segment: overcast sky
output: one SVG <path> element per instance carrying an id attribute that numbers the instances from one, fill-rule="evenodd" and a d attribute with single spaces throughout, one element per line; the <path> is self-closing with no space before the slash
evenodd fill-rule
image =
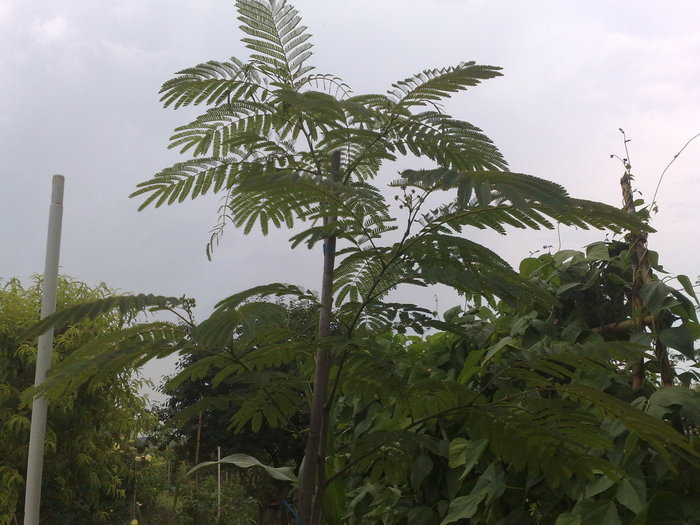
<path id="1" fill-rule="evenodd" d="M 211 263 L 203 250 L 216 219 L 216 195 L 165 208 L 137 213 L 138 201 L 127 198 L 137 184 L 181 158 L 165 146 L 173 128 L 188 121 L 192 113 L 162 109 L 156 92 L 178 70 L 212 59 L 246 58 L 232 0 L 0 0 L 0 277 L 27 277 L 42 272 L 52 173 L 67 176 L 60 271 L 93 284 L 103 281 L 120 290 L 195 297 L 204 316 L 217 300 L 248 287 L 267 282 L 293 282 L 318 290 L 321 255 L 302 248 L 288 252 L 286 231 L 261 239 L 228 229 Z M 317 71 L 339 74 L 356 92 L 384 92 L 393 83 L 426 68 L 454 65 L 466 59 L 503 67 L 504 77 L 491 80 L 449 101 L 449 112 L 482 128 L 499 146 L 513 169 L 563 183 L 572 195 L 619 205 L 622 165 L 609 154 L 625 155 L 619 127 L 627 132 L 636 186 L 649 201 L 663 170 L 689 138 L 700 132 L 700 4 L 693 0 L 675 2 L 594 0 L 580 1 L 392 0 L 299 0 L 294 3 L 312 33 Z M 659 232 L 650 238 L 650 248 L 659 251 L 666 270 L 696 278 L 700 272 L 700 139 L 691 144 L 666 175 L 657 198 L 660 210 L 653 223 Z M 476 236 L 514 264 L 545 245 L 560 245 L 555 231 L 502 237 L 494 234 Z M 561 247 L 577 249 L 605 235 L 562 230 Z M 389 175 L 411 165 L 385 166 Z M 432 303 L 433 290 L 417 297 Z"/>

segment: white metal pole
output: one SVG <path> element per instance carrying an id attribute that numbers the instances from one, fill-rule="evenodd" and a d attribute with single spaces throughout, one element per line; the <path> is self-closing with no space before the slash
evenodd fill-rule
<path id="1" fill-rule="evenodd" d="M 217 445 L 217 475 L 218 479 L 217 484 L 217 525 L 219 525 L 221 521 L 221 469 L 221 447 Z"/>
<path id="2" fill-rule="evenodd" d="M 38 525 L 39 519 L 47 412 L 47 400 L 39 395 L 33 399 L 26 482 L 24 525 Z M 63 209 L 64 177 L 60 175 L 53 175 L 52 190 L 47 239 L 45 265 L 42 293 L 41 318 L 45 318 L 55 312 L 57 289 L 60 245 Z M 35 386 L 43 383 L 51 364 L 52 347 L 54 330 L 51 328 L 39 337 L 35 376 Z"/>

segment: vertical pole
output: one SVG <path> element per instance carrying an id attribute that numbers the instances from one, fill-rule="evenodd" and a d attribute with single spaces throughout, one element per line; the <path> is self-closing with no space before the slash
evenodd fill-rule
<path id="1" fill-rule="evenodd" d="M 218 460 L 217 467 L 217 525 L 219 525 L 221 521 L 221 462 L 220 464 L 221 458 L 221 450 L 220 446 L 217 446 L 217 462 Z"/>
<path id="2" fill-rule="evenodd" d="M 43 396 L 35 396 L 33 400 L 26 481 L 24 525 L 38 525 L 39 518 L 44 451 L 48 402 Z M 41 314 L 42 319 L 54 313 L 56 304 L 59 258 L 63 208 L 64 179 L 63 175 L 54 175 L 52 181 L 52 190 L 47 238 L 44 276 L 43 280 Z M 53 326 L 39 337 L 35 376 L 35 386 L 41 385 L 44 381 L 51 364 L 53 336 Z"/>

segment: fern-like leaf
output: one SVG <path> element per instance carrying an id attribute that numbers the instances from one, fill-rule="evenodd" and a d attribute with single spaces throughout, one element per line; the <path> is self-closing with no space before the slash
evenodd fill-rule
<path id="1" fill-rule="evenodd" d="M 116 310 L 124 317 L 133 317 L 136 313 L 148 310 L 153 311 L 176 307 L 188 302 L 186 298 L 181 298 L 158 296 L 151 294 L 140 294 L 136 295 L 119 295 L 111 296 L 101 299 L 80 303 L 61 310 L 44 318 L 29 328 L 24 336 L 29 337 L 43 333 L 51 328 L 58 330 L 70 324 L 79 322 L 86 319 L 93 319 L 99 316 Z"/>
<path id="2" fill-rule="evenodd" d="M 394 89 L 389 92 L 397 106 L 401 107 L 422 106 L 432 104 L 455 93 L 477 85 L 483 80 L 501 76 L 499 67 L 479 65 L 471 61 L 462 63 L 457 66 L 438 69 L 427 70 L 391 85 Z"/>
<path id="3" fill-rule="evenodd" d="M 278 283 L 255 287 L 229 297 L 219 302 L 210 317 L 199 325 L 194 332 L 194 337 L 203 347 L 216 348 L 222 348 L 228 346 L 232 341 L 237 329 L 253 331 L 259 335 L 259 330 L 270 325 L 280 325 L 284 316 L 285 310 L 280 304 L 261 301 L 248 301 L 253 298 L 258 297 L 262 298 L 270 296 L 281 297 L 294 297 L 305 300 L 317 302 L 313 295 L 295 286 Z"/>
<path id="4" fill-rule="evenodd" d="M 137 369 L 151 359 L 163 358 L 173 354 L 186 346 L 185 329 L 182 327 L 163 322 L 140 323 L 134 326 L 102 335 L 94 338 L 72 353 L 57 367 L 51 372 L 38 391 L 50 399 L 58 399 L 67 394 L 72 394 L 84 383 L 98 384 L 111 376 L 130 370 Z M 38 392 L 32 388 L 23 394 L 25 401 L 30 399 Z"/>
<path id="5" fill-rule="evenodd" d="M 397 134 L 393 144 L 404 154 L 408 151 L 417 156 L 426 156 L 442 166 L 460 170 L 504 169 L 508 166 L 501 153 L 489 138 L 478 128 L 466 122 L 454 119 L 447 115 L 434 111 L 428 111 L 413 115 L 399 117 L 391 129 Z"/>
<path id="6" fill-rule="evenodd" d="M 161 101 L 165 107 L 173 106 L 174 109 L 185 106 L 204 104 L 218 106 L 233 100 L 246 100 L 251 101 L 264 99 L 268 96 L 268 92 L 255 69 L 252 65 L 243 63 L 235 58 L 231 58 L 229 62 L 210 61 L 178 72 L 176 77 L 164 83 L 160 91 Z"/>
<path id="7" fill-rule="evenodd" d="M 237 0 L 238 18 L 242 23 L 241 28 L 249 37 L 241 39 L 253 53 L 251 57 L 261 63 L 261 69 L 282 81 L 296 84 L 304 74 L 312 69 L 304 64 L 311 55 L 310 50 L 312 46 L 308 41 L 310 34 L 306 32 L 306 27 L 300 24 L 301 20 L 297 10 L 283 0 Z"/>

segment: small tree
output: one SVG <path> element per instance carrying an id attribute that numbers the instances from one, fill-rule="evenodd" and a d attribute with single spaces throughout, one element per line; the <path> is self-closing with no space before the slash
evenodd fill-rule
<path id="1" fill-rule="evenodd" d="M 206 250 L 209 256 L 227 220 L 249 233 L 257 224 L 264 234 L 272 227 L 293 227 L 297 222 L 312 223 L 290 239 L 292 246 L 323 244 L 319 326 L 311 402 L 311 419 L 299 489 L 299 515 L 305 525 L 318 523 L 324 483 L 326 434 L 339 378 L 352 345 L 332 347 L 331 322 L 338 325 L 346 342 L 362 334 L 385 330 L 393 324 L 418 328 L 429 318 L 429 312 L 414 305 L 387 302 L 387 294 L 401 284 L 425 286 L 440 282 L 464 293 L 515 301 L 523 293 L 547 302 L 550 298 L 522 279 L 494 252 L 459 235 L 465 227 L 488 228 L 505 234 L 507 228 L 551 228 L 554 223 L 600 228 L 641 227 L 635 219 L 603 204 L 571 199 L 561 186 L 532 176 L 507 172 L 507 164 L 494 144 L 475 126 L 446 114 L 439 103 L 446 97 L 500 75 L 499 68 L 468 61 L 452 67 L 426 70 L 394 84 L 387 94 L 353 95 L 349 87 L 334 75 L 314 73 L 308 62 L 312 45 L 296 10 L 283 0 L 237 0 L 244 44 L 253 51 L 249 60 L 210 61 L 184 70 L 163 85 L 161 99 L 166 107 L 206 105 L 210 108 L 190 123 L 176 129 L 169 147 L 192 153 L 193 159 L 169 167 L 142 184 L 132 196 L 146 196 L 141 208 L 171 204 L 211 193 L 224 193 L 221 218 Z M 395 217 L 386 195 L 374 184 L 383 163 L 408 154 L 429 159 L 435 167 L 424 170 L 405 170 L 390 186 L 400 190 L 396 196 L 403 219 Z M 258 288 L 237 298 L 281 291 L 278 287 Z M 443 203 L 427 207 L 430 196 L 449 192 Z"/>

